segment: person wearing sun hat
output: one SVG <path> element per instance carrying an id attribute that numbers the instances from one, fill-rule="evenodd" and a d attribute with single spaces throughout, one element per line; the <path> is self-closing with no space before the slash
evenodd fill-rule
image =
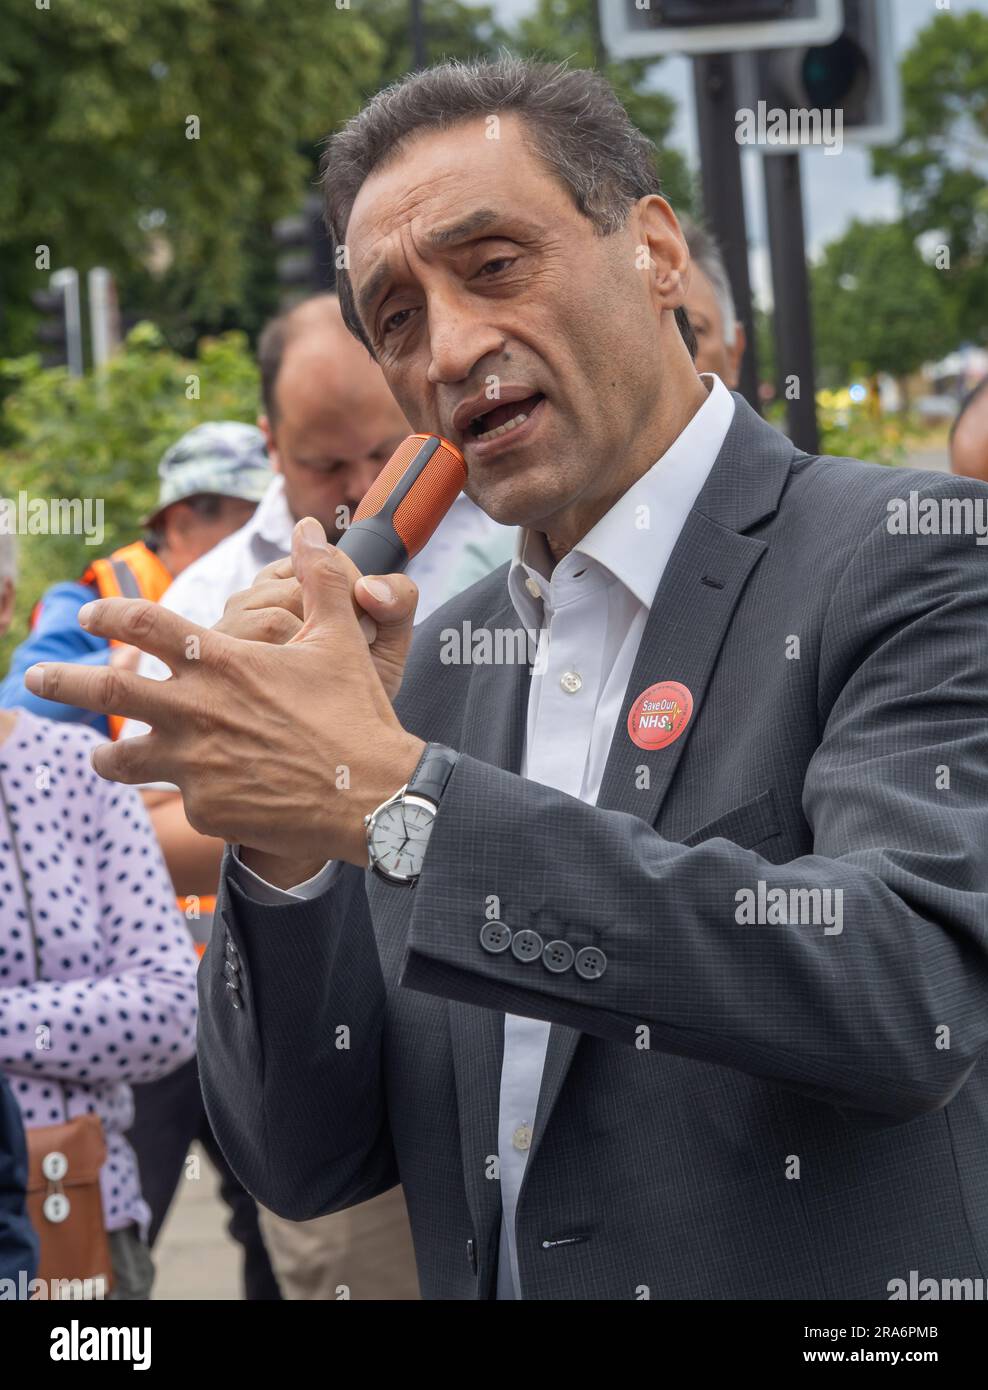
<path id="1" fill-rule="evenodd" d="M 36 662 L 58 660 L 90 665 L 129 664 L 133 651 L 85 632 L 78 624 L 78 609 L 96 597 L 123 596 L 159 600 L 175 577 L 219 542 L 247 522 L 270 483 L 272 475 L 262 432 L 256 426 L 230 420 L 199 424 L 168 448 L 158 464 L 159 492 L 154 510 L 141 521 L 144 537 L 92 563 L 78 580 L 58 583 L 48 589 L 32 613 L 30 633 L 14 651 L 7 676 L 0 684 L 0 707 L 23 707 L 44 718 L 85 724 L 112 738 L 117 736 L 123 721 L 37 698 L 24 688 L 23 673 Z"/>

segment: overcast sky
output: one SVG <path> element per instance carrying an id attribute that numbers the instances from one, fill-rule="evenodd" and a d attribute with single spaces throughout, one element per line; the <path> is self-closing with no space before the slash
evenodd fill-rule
<path id="1" fill-rule="evenodd" d="M 840 157 L 826 156 L 821 149 L 809 149 L 801 155 L 807 236 L 811 255 L 837 236 L 855 216 L 865 219 L 896 218 L 899 214 L 896 183 L 889 179 L 875 179 L 870 174 L 870 152 L 845 145 Z M 742 150 L 753 285 L 757 296 L 765 303 L 771 301 L 763 212 L 764 201 L 760 167 L 763 156 L 752 150 Z M 678 116 L 671 141 L 686 152 L 694 167 L 698 161 L 693 102 L 691 59 L 673 55 L 654 69 L 654 85 L 677 98 Z M 891 0 L 896 48 L 900 54 L 911 45 L 917 33 L 939 12 L 935 0 Z M 536 8 L 532 0 L 491 0 L 500 19 L 506 23 Z M 958 13 L 973 9 L 988 13 L 988 0 L 949 0 L 950 11 Z"/>

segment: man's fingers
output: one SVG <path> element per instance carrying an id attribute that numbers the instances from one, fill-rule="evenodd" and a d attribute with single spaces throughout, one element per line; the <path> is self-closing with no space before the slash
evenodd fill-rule
<path id="1" fill-rule="evenodd" d="M 393 700 L 399 691 L 411 638 L 418 593 L 415 584 L 402 574 L 362 577 L 346 553 L 327 544 L 321 525 L 312 518 L 305 518 L 296 525 L 293 535 L 293 561 L 302 589 L 305 618 L 298 640 L 306 641 L 310 635 L 324 630 L 335 641 L 345 642 L 345 627 L 340 623 L 348 608 L 358 616 L 358 623 L 370 648 L 375 669 L 388 698 Z"/>
<path id="2" fill-rule="evenodd" d="M 174 725 L 185 717 L 186 713 L 177 695 L 177 683 L 173 680 L 157 681 L 114 667 L 91 667 L 66 663 L 46 663 L 30 667 L 23 678 L 27 689 L 40 697 L 102 713 L 110 713 L 139 720 L 155 727 Z"/>
<path id="3" fill-rule="evenodd" d="M 99 776 L 119 783 L 139 785 L 150 782 L 173 781 L 172 771 L 162 763 L 160 752 L 160 741 L 152 734 L 98 744 L 94 747 L 91 757 L 92 766 Z"/>
<path id="4" fill-rule="evenodd" d="M 222 631 L 230 630 L 225 626 L 225 619 L 232 613 L 249 612 L 257 609 L 282 608 L 296 616 L 300 622 L 304 619 L 302 585 L 293 577 L 285 579 L 270 579 L 266 582 L 231 596 L 225 607 L 223 620 L 215 626 Z"/>
<path id="5" fill-rule="evenodd" d="M 294 577 L 292 556 L 288 555 L 272 562 L 262 568 L 255 577 L 251 587 L 255 588 L 271 579 L 285 579 Z"/>
<path id="6" fill-rule="evenodd" d="M 358 580 L 354 590 L 354 599 L 362 611 L 361 627 L 370 617 L 376 626 L 376 635 L 372 641 L 371 652 L 378 674 L 390 699 L 394 699 L 400 687 L 409 648 L 411 644 L 418 591 L 414 583 L 402 573 L 385 576 L 367 576 Z"/>
<path id="7" fill-rule="evenodd" d="M 135 646 L 159 658 L 177 673 L 188 658 L 190 638 L 200 641 L 207 630 L 156 603 L 136 599 L 108 598 L 85 604 L 79 613 L 79 624 L 88 632 Z"/>
<path id="8" fill-rule="evenodd" d="M 341 618 L 350 613 L 355 617 L 352 590 L 359 573 L 350 558 L 327 542 L 323 528 L 317 520 L 307 516 L 294 527 L 292 542 L 292 556 L 295 572 L 301 585 L 305 619 L 303 636 L 323 626 L 339 630 Z"/>
<path id="9" fill-rule="evenodd" d="M 120 669 L 136 671 L 140 661 L 141 654 L 140 649 L 135 646 L 129 644 L 112 646 L 109 658 L 110 665 Z"/>
<path id="10" fill-rule="evenodd" d="M 280 645 L 287 644 L 302 628 L 302 619 L 284 608 L 274 606 L 227 611 L 216 627 L 216 631 L 238 639 Z"/>
<path id="11" fill-rule="evenodd" d="M 361 608 L 373 618 L 379 629 L 387 627 L 396 627 L 413 622 L 418 600 L 417 586 L 404 574 L 397 573 L 385 576 L 362 576 L 356 583 L 354 595 Z"/>

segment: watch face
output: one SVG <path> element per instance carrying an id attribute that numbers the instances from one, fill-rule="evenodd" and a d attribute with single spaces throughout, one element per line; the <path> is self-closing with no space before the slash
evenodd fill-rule
<path id="1" fill-rule="evenodd" d="M 405 801 L 386 806 L 376 813 L 370 835 L 370 846 L 373 858 L 380 870 L 399 879 L 416 878 L 421 872 L 435 813 L 425 806 Z"/>

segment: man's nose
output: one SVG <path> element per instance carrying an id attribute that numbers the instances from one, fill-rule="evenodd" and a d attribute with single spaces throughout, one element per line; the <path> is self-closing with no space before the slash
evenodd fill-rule
<path id="1" fill-rule="evenodd" d="M 430 299 L 428 307 L 428 325 L 430 352 L 428 379 L 431 384 L 462 382 L 468 379 L 476 366 L 484 357 L 501 352 L 505 344 L 504 332 L 490 321 L 490 302 L 481 300 L 474 306 L 465 295 L 447 294 Z"/>
<path id="2" fill-rule="evenodd" d="M 345 484 L 345 501 L 351 508 L 355 508 L 376 479 L 385 463 L 378 459 L 368 458 L 353 465 L 348 471 Z"/>

